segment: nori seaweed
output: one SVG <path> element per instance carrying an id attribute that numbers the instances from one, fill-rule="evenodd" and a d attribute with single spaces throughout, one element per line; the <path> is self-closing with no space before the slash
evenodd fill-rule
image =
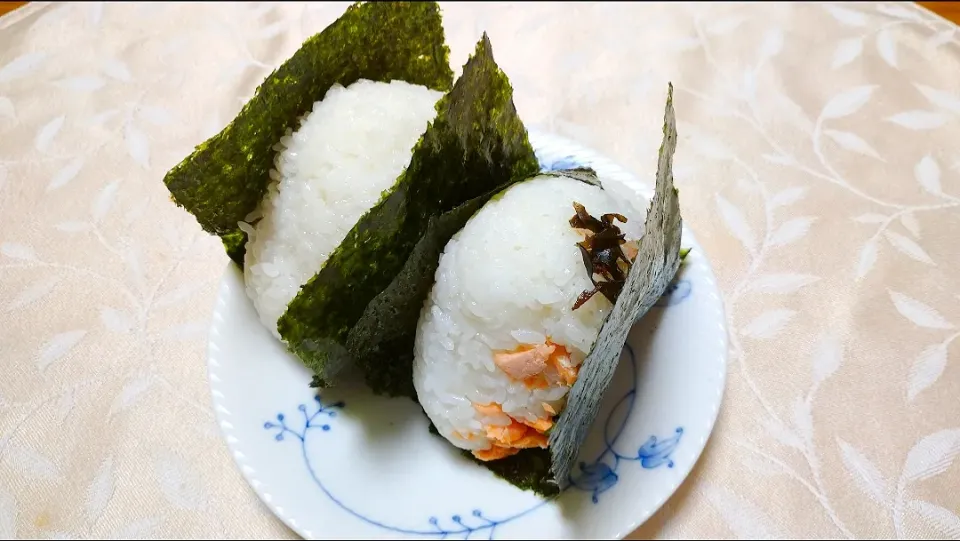
<path id="1" fill-rule="evenodd" d="M 461 229 L 475 212 L 495 194 L 491 193 L 471 200 L 457 208 L 429 221 L 426 232 L 416 245 L 401 271 L 390 284 L 368 304 L 365 311 L 348 335 L 346 346 L 351 357 L 362 370 L 367 385 L 374 393 L 391 396 L 405 396 L 416 400 L 412 371 L 416 330 L 422 306 L 434 283 L 434 278 L 443 249 L 452 236 Z"/>
<path id="2" fill-rule="evenodd" d="M 602 327 L 591 351 L 581 366 L 578 379 L 568 394 L 567 403 L 549 436 L 552 480 L 562 487 L 568 483 L 581 446 L 598 412 L 604 394 L 612 378 L 629 332 L 635 321 L 647 312 L 663 294 L 679 268 L 682 222 L 677 191 L 673 184 L 672 164 L 677 142 L 676 122 L 672 98 L 674 89 L 670 83 L 664 117 L 663 140 L 659 153 L 655 192 L 646 217 L 644 234 L 640 241 L 639 250 L 624 287 L 611 312 Z"/>
<path id="3" fill-rule="evenodd" d="M 499 477 L 509 482 L 522 490 L 530 490 L 539 495 L 546 497 L 554 496 L 560 492 L 558 484 L 554 482 L 551 469 L 551 453 L 549 449 L 531 448 L 522 450 L 515 455 L 491 461 L 482 461 L 473 456 L 472 452 L 463 450 L 463 454 L 472 461 L 486 468 Z"/>
<path id="4" fill-rule="evenodd" d="M 437 103 L 437 115 L 414 148 L 410 163 L 381 201 L 361 218 L 315 276 L 303 286 L 278 322 L 278 330 L 290 349 L 315 373 L 314 384 L 323 387 L 335 384 L 338 370 L 350 359 L 346 347 L 350 333 L 374 298 L 388 287 L 399 274 L 433 219 L 475 198 L 501 190 L 511 183 L 529 177 L 538 171 L 539 165 L 512 100 L 512 90 L 508 78 L 496 64 L 488 37 L 484 34 L 451 91 Z M 352 343 L 375 339 L 379 330 L 364 327 L 368 332 L 355 331 Z"/>
<path id="5" fill-rule="evenodd" d="M 266 191 L 275 154 L 273 148 L 287 129 L 336 83 L 347 86 L 361 78 L 385 82 L 398 79 L 442 91 L 450 90 L 453 81 L 439 8 L 436 2 L 357 2 L 347 8 L 343 15 L 319 33 L 305 41 L 298 51 L 265 79 L 234 120 L 219 133 L 197 146 L 193 153 L 166 174 L 164 181 L 177 204 L 193 214 L 204 230 L 220 236 L 230 257 L 242 267 L 246 236 L 237 226 L 259 203 Z"/>

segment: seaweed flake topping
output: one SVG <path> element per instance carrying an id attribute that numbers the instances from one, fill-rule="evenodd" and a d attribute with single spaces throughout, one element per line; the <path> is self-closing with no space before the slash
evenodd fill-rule
<path id="1" fill-rule="evenodd" d="M 573 307 L 575 311 L 596 294 L 601 293 L 613 304 L 622 290 L 636 254 L 636 244 L 625 240 L 625 235 L 614 222 L 627 223 L 627 218 L 621 214 L 613 213 L 604 214 L 598 219 L 591 215 L 581 203 L 572 202 L 576 213 L 569 221 L 570 226 L 580 231 L 586 238 L 577 244 L 586 270 L 594 286 L 592 290 L 587 290 L 580 294 Z"/>

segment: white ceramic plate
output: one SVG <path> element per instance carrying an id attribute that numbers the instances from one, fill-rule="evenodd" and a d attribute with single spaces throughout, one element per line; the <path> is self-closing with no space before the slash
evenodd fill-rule
<path id="1" fill-rule="evenodd" d="M 418 405 L 409 400 L 378 398 L 363 390 L 324 391 L 320 397 L 309 387 L 310 373 L 263 327 L 244 291 L 241 273 L 231 263 L 223 276 L 210 332 L 209 375 L 216 414 L 227 444 L 248 482 L 274 514 L 304 538 L 504 539 L 509 538 L 622 538 L 644 522 L 670 497 L 694 466 L 714 426 L 723 393 L 726 372 L 727 336 L 722 305 L 711 267 L 690 231 L 684 228 L 682 244 L 693 249 L 666 296 L 634 328 L 598 418 L 580 455 L 581 467 L 572 477 L 574 485 L 550 501 L 516 488 L 460 456 L 454 447 L 428 432 L 428 422 Z M 560 169 L 578 165 L 592 166 L 602 179 L 617 180 L 648 194 L 650 189 L 612 162 L 567 140 L 531 131 L 530 138 L 544 169 Z"/>

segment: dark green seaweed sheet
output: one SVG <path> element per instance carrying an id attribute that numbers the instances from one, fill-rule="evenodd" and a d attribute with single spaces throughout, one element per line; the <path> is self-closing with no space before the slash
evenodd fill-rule
<path id="1" fill-rule="evenodd" d="M 636 320 L 650 310 L 664 292 L 679 268 L 682 221 L 677 192 L 673 184 L 672 164 L 677 142 L 676 122 L 672 99 L 673 87 L 670 83 L 664 117 L 663 142 L 660 148 L 655 190 L 646 218 L 644 234 L 640 241 L 638 254 L 628 275 L 626 283 L 611 312 L 602 327 L 591 351 L 581 366 L 578 379 L 568 394 L 567 404 L 549 436 L 552 478 L 558 485 L 565 486 L 568 482 L 580 449 L 597 414 L 604 394 L 611 381 L 627 337 Z"/>
<path id="2" fill-rule="evenodd" d="M 288 346 L 315 374 L 314 385 L 326 387 L 336 383 L 337 373 L 352 360 L 345 345 L 377 339 L 378 330 L 366 325 L 349 335 L 374 298 L 388 288 L 401 271 L 433 219 L 485 194 L 497 192 L 510 184 L 535 174 L 539 167 L 525 129 L 514 108 L 509 80 L 496 64 L 488 37 L 484 34 L 451 91 L 437 103 L 438 114 L 415 147 L 409 165 L 379 203 L 361 218 L 315 276 L 301 288 L 278 323 L 278 330 Z M 398 386 L 403 395 L 409 384 L 403 383 Z M 383 369 L 381 359 L 375 369 Z"/>
<path id="3" fill-rule="evenodd" d="M 234 120 L 219 133 L 197 146 L 193 153 L 167 173 L 164 180 L 176 203 L 194 215 L 205 231 L 220 236 L 230 257 L 242 267 L 246 236 L 237 226 L 259 203 L 266 190 L 275 153 L 273 148 L 288 127 L 294 127 L 298 117 L 308 112 L 315 101 L 320 100 L 336 82 L 346 87 L 359 79 L 381 81 L 402 80 L 441 91 L 450 90 L 453 78 L 439 8 L 436 2 L 359 2 L 350 6 L 340 18 L 304 43 L 296 53 L 265 79 Z"/>
<path id="4" fill-rule="evenodd" d="M 362 370 L 366 383 L 374 393 L 391 396 L 403 396 L 416 399 L 412 372 L 415 336 L 421 308 L 434 283 L 434 278 L 443 249 L 452 236 L 462 228 L 473 214 L 495 194 L 491 193 L 471 200 L 457 208 L 429 221 L 426 232 L 416 245 L 401 271 L 390 284 L 368 304 L 362 316 L 348 334 L 346 346 L 351 357 Z"/>

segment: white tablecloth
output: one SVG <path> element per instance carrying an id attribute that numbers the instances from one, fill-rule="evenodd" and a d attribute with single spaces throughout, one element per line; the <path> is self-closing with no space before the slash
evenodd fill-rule
<path id="1" fill-rule="evenodd" d="M 675 170 L 685 217 L 716 266 L 728 311 L 732 343 L 727 394 L 716 431 L 694 474 L 636 537 L 960 537 L 960 273 L 960 34 L 957 27 L 909 3 L 602 4 L 445 4 L 444 13 L 452 64 L 458 71 L 483 30 L 489 32 L 498 61 L 515 85 L 516 104 L 525 122 L 575 139 L 642 173 L 653 169 L 666 82 L 674 81 L 680 137 Z M 0 18 L 0 430 L 0 537 L 292 537 L 249 490 L 226 451 L 209 405 L 205 365 L 206 334 L 216 287 L 227 260 L 218 240 L 204 234 L 191 216 L 171 203 L 160 178 L 198 143 L 225 126 L 269 71 L 342 12 L 344 4 L 258 3 L 37 3 Z"/>

